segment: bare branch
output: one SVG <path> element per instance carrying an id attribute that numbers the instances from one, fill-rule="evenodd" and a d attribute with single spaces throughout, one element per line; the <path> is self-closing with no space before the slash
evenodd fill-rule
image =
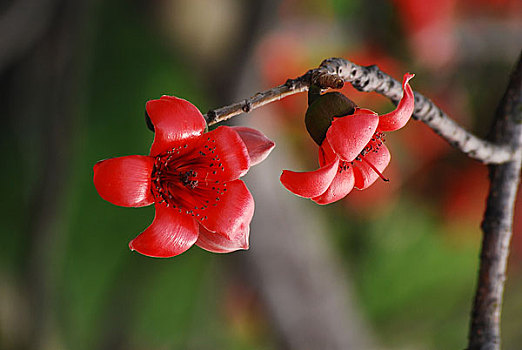
<path id="1" fill-rule="evenodd" d="M 247 113 L 254 109 L 279 100 L 285 97 L 301 92 L 307 91 L 309 86 L 309 73 L 308 73 L 300 77 L 292 80 L 289 80 L 284 84 L 257 94 L 241 102 L 226 106 L 210 111 L 204 116 L 210 126 L 226 120 L 243 113 Z"/>
<path id="2" fill-rule="evenodd" d="M 297 93 L 307 91 L 310 85 L 314 84 L 324 88 L 341 88 L 346 81 L 350 83 L 359 90 L 367 92 L 374 91 L 381 94 L 396 103 L 402 98 L 402 88 L 400 83 L 374 66 L 363 67 L 341 58 L 331 58 L 324 61 L 319 68 L 314 69 L 295 79 L 289 80 L 284 84 L 257 94 L 239 103 L 209 111 L 205 116 L 208 123 L 212 125 L 286 97 Z M 415 91 L 415 111 L 413 117 L 423 122 L 453 146 L 472 158 L 479 160 L 487 164 L 498 164 L 506 162 L 520 156 L 521 150 L 513 148 L 509 145 L 496 144 L 479 138 L 467 131 L 450 118 L 430 100 L 419 93 Z"/>
<path id="3" fill-rule="evenodd" d="M 507 145 L 498 145 L 481 139 L 470 133 L 451 119 L 438 107 L 430 99 L 415 91 L 415 109 L 413 117 L 423 122 L 454 147 L 458 149 L 470 157 L 489 164 L 496 164 L 505 162 L 514 158 L 516 151 Z M 397 103 L 402 96 L 402 88 L 400 83 L 374 66 L 363 67 L 341 58 L 332 58 L 324 61 L 319 69 L 314 72 L 316 79 L 320 79 L 321 75 L 336 75 L 346 82 L 350 82 L 356 89 L 367 92 L 374 91 Z"/>
<path id="4" fill-rule="evenodd" d="M 518 156 L 508 163 L 490 166 L 490 174 L 491 184 L 484 219 L 482 224 L 483 238 L 477 289 L 473 306 L 469 336 L 469 345 L 468 350 L 500 350 L 500 318 L 509 248 L 512 232 L 514 207 L 519 183 L 522 159 L 519 152 Z M 522 55 L 521 55 L 506 92 L 497 110 L 495 122 L 491 134 L 492 141 L 499 143 L 508 143 L 515 149 L 520 149 L 522 144 Z"/>

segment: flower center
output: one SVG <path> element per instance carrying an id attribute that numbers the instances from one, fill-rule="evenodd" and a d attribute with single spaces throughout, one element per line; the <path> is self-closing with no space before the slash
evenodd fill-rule
<path id="1" fill-rule="evenodd" d="M 182 147 L 178 147 L 156 156 L 152 174 L 152 189 L 153 193 L 159 202 L 165 202 L 167 206 L 171 206 L 174 208 L 192 207 L 194 203 L 190 198 L 194 196 L 188 193 L 197 189 L 199 184 L 198 178 L 198 172 L 195 170 L 199 162 L 188 154 L 179 156 Z"/>
<path id="2" fill-rule="evenodd" d="M 196 188 L 198 185 L 198 180 L 191 179 L 193 178 L 198 174 L 192 170 L 190 170 L 188 171 L 180 174 L 180 179 L 183 185 L 192 189 Z"/>
<path id="3" fill-rule="evenodd" d="M 197 147 L 178 146 L 156 156 L 152 172 L 152 191 L 157 203 L 163 203 L 167 206 L 176 210 L 180 213 L 190 215 L 201 221 L 207 220 L 208 208 L 217 207 L 218 203 L 227 192 L 227 184 L 221 181 L 216 173 L 226 171 L 220 159 L 215 153 L 216 146 L 207 145 L 215 141 L 209 137 L 206 143 Z"/>

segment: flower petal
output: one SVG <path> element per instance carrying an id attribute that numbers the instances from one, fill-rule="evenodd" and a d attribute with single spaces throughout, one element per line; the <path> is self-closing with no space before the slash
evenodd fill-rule
<path id="1" fill-rule="evenodd" d="M 255 129 L 250 128 L 246 127 L 242 127 L 236 126 L 237 127 L 232 127 L 239 135 L 245 144 L 247 148 L 250 159 L 250 165 L 252 166 L 257 164 L 264 160 L 269 154 L 275 146 L 275 143 L 269 139 L 261 132 Z"/>
<path id="2" fill-rule="evenodd" d="M 284 170 L 280 178 L 281 183 L 291 192 L 301 197 L 310 198 L 318 196 L 324 193 L 328 189 L 338 170 L 339 163 L 339 159 L 337 156 L 332 162 L 314 171 L 306 172 L 297 172 L 286 170 Z"/>
<path id="3" fill-rule="evenodd" d="M 327 140 L 326 138 L 321 145 L 319 149 L 319 153 L 318 155 L 320 168 L 330 163 L 336 159 L 338 157 L 333 150 Z"/>
<path id="4" fill-rule="evenodd" d="M 147 256 L 156 257 L 170 257 L 178 255 L 184 252 L 192 246 L 198 238 L 199 226 L 195 220 L 190 216 L 182 214 L 171 207 L 167 207 L 164 203 L 157 203 L 155 206 L 156 211 L 153 223 L 142 233 L 129 243 L 129 248 Z"/>
<path id="5" fill-rule="evenodd" d="M 207 230 L 202 226 L 200 224 L 200 232 L 197 240 L 195 244 L 201 248 L 211 252 L 218 253 L 227 253 L 243 249 L 248 249 L 249 247 L 248 238 L 249 240 L 249 226 L 247 225 L 244 231 L 234 239 L 230 239 L 227 237 L 218 233 L 214 233 Z"/>
<path id="6" fill-rule="evenodd" d="M 172 96 L 164 96 L 159 99 L 148 101 L 146 105 L 146 110 L 154 126 L 155 132 L 155 137 L 150 152 L 150 156 L 155 156 L 173 147 L 183 140 L 189 139 L 202 134 L 206 127 L 206 122 L 200 111 L 188 101 Z"/>
<path id="7" fill-rule="evenodd" d="M 339 171 L 326 191 L 321 195 L 317 197 L 312 198 L 313 201 L 319 204 L 323 205 L 332 203 L 341 199 L 345 197 L 349 193 L 350 193 L 354 186 L 354 177 L 353 166 L 349 165 L 344 162 L 342 162 L 339 167 Z"/>
<path id="8" fill-rule="evenodd" d="M 223 235 L 229 239 L 235 241 L 244 236 L 253 216 L 254 210 L 254 201 L 251 194 L 242 180 L 235 180 L 221 185 L 222 189 L 217 197 L 211 199 L 210 203 L 204 208 L 194 209 L 194 213 L 198 214 L 197 218 L 202 225 L 209 231 Z"/>
<path id="9" fill-rule="evenodd" d="M 152 204 L 154 200 L 151 190 L 151 175 L 154 163 L 154 159 L 148 156 L 133 155 L 129 156 L 108 159 L 100 161 L 94 165 L 93 169 L 94 173 L 93 182 L 100 196 L 104 199 L 116 205 L 127 207 L 139 207 Z"/>
<path id="10" fill-rule="evenodd" d="M 250 159 L 248 153 L 247 147 L 235 129 L 227 126 L 221 126 L 216 129 L 201 136 L 197 143 L 194 147 L 192 156 L 188 155 L 184 156 L 187 160 L 194 156 L 194 165 L 190 160 L 186 165 L 198 173 L 197 180 L 207 184 L 215 183 L 215 181 L 224 182 L 235 180 L 244 175 L 248 170 L 250 166 Z"/>
<path id="11" fill-rule="evenodd" d="M 377 113 L 369 109 L 357 107 L 356 108 L 353 114 L 355 115 L 364 114 L 369 114 L 378 115 Z"/>
<path id="12" fill-rule="evenodd" d="M 343 161 L 351 161 L 355 159 L 371 139 L 376 129 L 379 122 L 379 117 L 375 114 L 364 114 L 359 112 L 352 115 L 339 118 L 334 118 L 331 127 L 328 129 L 326 138 L 334 151 Z"/>
<path id="13" fill-rule="evenodd" d="M 402 86 L 403 88 L 403 96 L 400 101 L 396 109 L 389 113 L 379 116 L 379 123 L 378 128 L 382 131 L 392 131 L 397 130 L 405 126 L 408 121 L 413 113 L 414 109 L 414 95 L 411 87 L 408 83 L 410 79 L 414 77 L 414 74 L 406 73 L 403 78 Z"/>
<path id="14" fill-rule="evenodd" d="M 354 169 L 355 183 L 355 187 L 360 190 L 364 189 L 368 187 L 376 181 L 380 177 L 377 173 L 368 163 L 374 166 L 378 171 L 382 173 L 389 163 L 391 158 L 391 156 L 389 151 L 385 144 L 382 144 L 379 149 L 375 152 L 370 152 L 364 156 L 363 155 L 364 159 L 355 163 Z"/>

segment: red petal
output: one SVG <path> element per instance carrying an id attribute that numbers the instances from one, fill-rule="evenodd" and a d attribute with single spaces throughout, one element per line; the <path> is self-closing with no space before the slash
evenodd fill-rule
<path id="1" fill-rule="evenodd" d="M 246 146 L 239 135 L 233 128 L 225 126 L 221 126 L 216 129 L 201 136 L 199 142 L 194 147 L 194 151 L 195 163 L 187 162 L 187 167 L 198 172 L 197 180 L 208 185 L 214 183 L 215 181 L 224 182 L 235 180 L 244 175 L 248 170 L 250 166 L 250 160 Z"/>
<path id="2" fill-rule="evenodd" d="M 382 144 L 377 152 L 370 152 L 364 156 L 364 161 L 358 161 L 354 168 L 355 182 L 354 186 L 358 189 L 364 189 L 368 187 L 376 181 L 380 176 L 365 162 L 366 161 L 370 163 L 382 173 L 389 163 L 391 158 L 390 152 L 389 151 L 385 144 Z"/>
<path id="3" fill-rule="evenodd" d="M 269 154 L 275 146 L 275 143 L 269 139 L 261 132 L 255 129 L 250 128 L 246 127 L 232 127 L 239 135 L 245 144 L 247 148 L 250 159 L 250 165 L 252 166 L 257 164 L 264 160 Z"/>
<path id="4" fill-rule="evenodd" d="M 160 99 L 148 101 L 146 105 L 146 110 L 155 128 L 155 137 L 150 152 L 150 156 L 155 156 L 173 147 L 183 140 L 189 139 L 202 134 L 207 126 L 204 118 L 198 109 L 188 101 L 172 96 L 164 96 Z"/>
<path id="5" fill-rule="evenodd" d="M 286 170 L 284 170 L 280 178 L 281 183 L 291 192 L 301 197 L 310 198 L 318 196 L 325 192 L 330 185 L 338 170 L 339 158 L 335 158 L 332 162 L 314 171 L 306 172 L 297 172 Z"/>
<path id="6" fill-rule="evenodd" d="M 181 214 L 176 210 L 171 207 L 167 207 L 164 203 L 157 203 L 155 206 L 156 211 L 153 223 L 142 233 L 129 243 L 129 248 L 142 254 L 153 257 L 170 257 L 178 255 L 184 252 L 188 249 L 197 241 L 199 226 L 195 220 L 190 216 Z"/>
<path id="7" fill-rule="evenodd" d="M 414 95 L 412 89 L 408 83 L 410 79 L 414 77 L 414 74 L 406 73 L 403 78 L 402 87 L 403 85 L 403 96 L 400 101 L 396 109 L 388 114 L 381 115 L 379 118 L 379 123 L 378 128 L 382 131 L 392 131 L 397 130 L 405 126 L 408 121 L 413 113 L 414 109 Z"/>
<path id="8" fill-rule="evenodd" d="M 151 192 L 151 175 L 154 163 L 154 159 L 148 156 L 133 155 L 123 157 L 113 158 L 101 161 L 95 164 L 93 169 L 94 173 L 93 182 L 100 196 L 104 199 L 116 205 L 128 207 L 139 207 L 149 205 L 153 203 L 154 199 Z"/>
<path id="9" fill-rule="evenodd" d="M 330 163 L 336 159 L 338 157 L 333 150 L 327 140 L 326 138 L 321 145 L 319 149 L 319 163 L 320 167 L 322 167 Z"/>
<path id="10" fill-rule="evenodd" d="M 194 210 L 195 213 L 200 214 L 197 218 L 204 227 L 209 231 L 223 235 L 232 240 L 237 240 L 244 236 L 252 219 L 254 211 L 254 201 L 252 196 L 242 180 L 235 180 L 221 185 L 222 189 L 218 195 L 210 201 L 206 208 Z"/>
<path id="11" fill-rule="evenodd" d="M 312 200 L 319 204 L 323 205 L 332 203 L 341 199 L 345 197 L 349 193 L 350 193 L 354 186 L 354 173 L 352 168 L 353 166 L 349 164 L 349 168 L 339 169 L 343 171 L 338 172 L 330 185 L 326 191 L 321 195 L 317 197 L 312 198 Z M 343 163 L 339 166 L 342 167 Z"/>
<path id="12" fill-rule="evenodd" d="M 353 114 L 355 115 L 364 114 L 369 114 L 378 115 L 377 113 L 369 109 L 356 107 L 356 108 Z"/>
<path id="13" fill-rule="evenodd" d="M 355 113 L 355 114 L 339 118 L 334 118 L 331 126 L 327 132 L 326 137 L 333 150 L 342 160 L 351 161 L 355 159 L 371 139 L 376 129 L 379 122 L 379 117 L 375 114 L 371 114 Z"/>
<path id="14" fill-rule="evenodd" d="M 248 238 L 249 240 L 249 226 L 247 226 L 244 232 L 236 238 L 232 240 L 223 235 L 217 233 L 213 233 L 207 230 L 202 226 L 200 224 L 200 231 L 198 239 L 195 244 L 201 248 L 211 252 L 218 253 L 227 253 L 243 249 L 248 249 L 249 247 Z"/>

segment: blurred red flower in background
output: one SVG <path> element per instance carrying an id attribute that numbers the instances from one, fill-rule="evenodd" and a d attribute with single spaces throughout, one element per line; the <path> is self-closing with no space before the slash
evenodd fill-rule
<path id="1" fill-rule="evenodd" d="M 394 0 L 395 3 L 399 10 L 398 13 L 401 17 L 405 32 L 410 42 L 410 47 L 421 63 L 429 67 L 436 69 L 447 65 L 453 62 L 457 46 L 454 33 L 455 19 L 456 0 L 429 0 L 425 1 L 409 0 Z"/>
<path id="2" fill-rule="evenodd" d="M 195 244 L 208 251 L 222 253 L 248 248 L 249 225 L 254 211 L 253 198 L 240 177 L 244 175 L 251 166 L 263 160 L 275 145 L 257 130 L 222 126 L 205 134 L 206 122 L 199 110 L 186 100 L 164 95 L 161 99 L 148 101 L 145 108 L 155 128 L 155 136 L 149 156 L 135 155 L 109 159 L 98 162 L 94 167 L 94 184 L 101 197 L 114 204 L 127 207 L 138 207 L 155 204 L 156 213 L 153 223 L 130 243 L 128 247 L 145 255 L 156 257 L 171 257 L 182 253 Z"/>
<path id="3" fill-rule="evenodd" d="M 295 33 L 282 32 L 273 34 L 264 38 L 257 50 L 257 57 L 259 64 L 262 84 L 264 88 L 270 88 L 279 85 L 284 84 L 288 79 L 295 78 L 305 73 L 316 62 L 312 62 L 307 52 L 308 49 L 303 42 L 299 40 L 299 36 Z M 279 101 L 277 105 L 285 116 L 281 121 L 293 122 L 302 110 L 306 108 L 306 95 L 302 94 L 294 94 Z"/>
<path id="4" fill-rule="evenodd" d="M 353 188 L 364 189 L 374 183 L 379 176 L 383 178 L 382 172 L 390 162 L 390 154 L 383 142 L 384 132 L 397 130 L 403 127 L 412 115 L 414 108 L 414 99 L 413 92 L 408 82 L 414 75 L 408 73 L 403 76 L 403 86 L 404 94 L 396 109 L 390 113 L 379 116 L 378 114 L 368 109 L 356 108 L 353 114 L 334 118 L 326 133 L 326 137 L 320 146 L 319 153 L 319 163 L 320 167 L 317 171 L 303 172 L 283 171 L 280 179 L 283 185 L 290 191 L 300 196 L 311 199 L 319 204 L 328 204 L 344 198 Z"/>

